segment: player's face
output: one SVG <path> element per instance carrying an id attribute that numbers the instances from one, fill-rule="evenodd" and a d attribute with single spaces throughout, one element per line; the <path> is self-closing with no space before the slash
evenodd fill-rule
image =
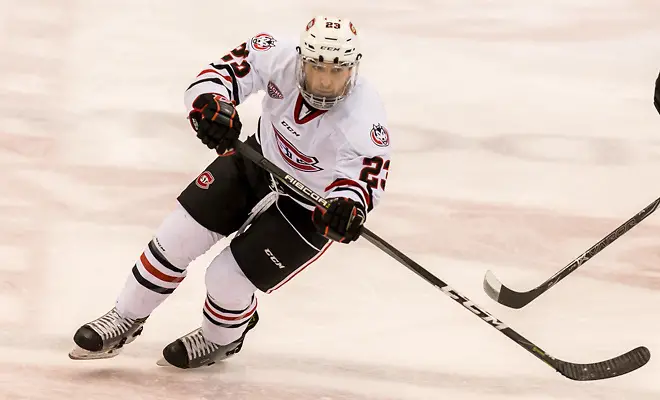
<path id="1" fill-rule="evenodd" d="M 340 66 L 328 63 L 310 62 L 303 62 L 306 90 L 314 95 L 324 97 L 333 97 L 341 95 L 344 93 L 347 83 L 351 76 L 352 67 Z"/>

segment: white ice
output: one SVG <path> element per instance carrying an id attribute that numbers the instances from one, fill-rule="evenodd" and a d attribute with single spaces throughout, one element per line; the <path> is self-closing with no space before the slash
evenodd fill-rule
<path id="1" fill-rule="evenodd" d="M 186 122 L 181 95 L 200 67 L 264 29 L 294 36 L 316 12 L 352 17 L 366 46 L 361 72 L 379 87 L 389 112 L 394 155 L 385 200 L 369 218 L 368 227 L 554 356 L 574 362 L 591 362 L 613 357 L 641 344 L 660 355 L 660 216 L 652 216 L 523 310 L 509 310 L 488 299 L 481 289 L 483 274 L 490 268 L 510 287 L 525 291 L 546 279 L 660 194 L 660 119 L 652 105 L 653 83 L 660 67 L 660 2 L 653 0 L 418 0 L 256 1 L 0 0 L 0 399 L 292 399 L 563 399 L 657 399 L 660 395 L 658 356 L 637 372 L 606 381 L 574 382 L 566 379 L 364 240 L 349 246 L 336 245 L 323 258 L 276 293 L 260 296 L 261 323 L 249 336 L 243 351 L 228 363 L 204 370 L 180 372 L 155 366 L 163 345 L 200 324 L 204 266 L 212 254 L 197 261 L 177 293 L 153 314 L 142 336 L 117 359 L 77 363 L 66 358 L 77 326 L 109 310 L 132 265 L 181 190 L 214 157 L 198 143 Z M 248 133 L 254 128 L 260 105 L 256 97 L 239 108 Z"/>

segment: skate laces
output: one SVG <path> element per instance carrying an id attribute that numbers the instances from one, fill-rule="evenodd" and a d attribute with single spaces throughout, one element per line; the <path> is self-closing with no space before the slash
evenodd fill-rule
<path id="1" fill-rule="evenodd" d="M 181 340 L 185 347 L 189 358 L 191 360 L 207 355 L 218 349 L 221 346 L 206 340 L 203 336 L 201 329 L 197 329 L 197 330 L 181 338 Z"/>
<path id="2" fill-rule="evenodd" d="M 101 317 L 89 323 L 90 327 L 100 334 L 103 340 L 106 340 L 120 336 L 127 332 L 132 327 L 135 322 L 133 319 L 122 317 L 113 307 L 113 309 Z"/>

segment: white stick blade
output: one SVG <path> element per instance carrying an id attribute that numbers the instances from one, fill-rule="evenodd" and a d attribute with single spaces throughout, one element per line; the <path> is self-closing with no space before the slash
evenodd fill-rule
<path id="1" fill-rule="evenodd" d="M 501 292 L 502 284 L 492 272 L 489 269 L 484 276 L 483 287 L 485 292 L 493 299 L 497 301 Z"/>

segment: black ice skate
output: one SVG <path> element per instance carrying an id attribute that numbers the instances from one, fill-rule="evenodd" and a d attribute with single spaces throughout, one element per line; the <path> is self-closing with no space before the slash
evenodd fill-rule
<path id="1" fill-rule="evenodd" d="M 166 366 L 171 365 L 183 369 L 196 368 L 204 366 L 208 366 L 220 361 L 227 359 L 240 351 L 242 347 L 247 332 L 255 327 L 259 319 L 256 310 L 243 334 L 238 340 L 227 345 L 219 345 L 205 339 L 200 328 L 197 329 L 169 344 L 163 350 L 163 359 L 159 360 L 157 364 L 161 366 Z"/>
<path id="2" fill-rule="evenodd" d="M 69 354 L 70 358 L 76 360 L 101 359 L 110 358 L 118 355 L 123 346 L 133 341 L 136 337 L 140 335 L 147 317 L 138 319 L 133 319 L 122 317 L 114 308 L 103 316 L 80 327 L 75 334 L 73 339 L 78 347 L 74 348 Z"/>

